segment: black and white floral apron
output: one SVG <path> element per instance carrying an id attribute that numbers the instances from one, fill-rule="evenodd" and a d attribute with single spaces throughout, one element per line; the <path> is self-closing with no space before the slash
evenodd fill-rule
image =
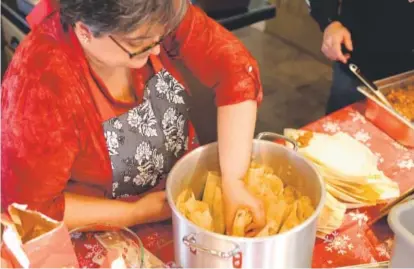
<path id="1" fill-rule="evenodd" d="M 156 57 L 150 58 L 155 70 L 155 74 L 147 83 L 144 91 L 143 102 L 123 114 L 105 121 L 103 125 L 104 133 L 111 162 L 113 175 L 112 198 L 126 197 L 142 193 L 156 186 L 161 180 L 165 179 L 175 162 L 187 152 L 189 143 L 193 143 L 194 132 L 189 117 L 188 101 L 189 95 L 185 89 L 167 70 L 162 67 L 160 60 Z M 189 132 L 192 137 L 189 142 Z"/>

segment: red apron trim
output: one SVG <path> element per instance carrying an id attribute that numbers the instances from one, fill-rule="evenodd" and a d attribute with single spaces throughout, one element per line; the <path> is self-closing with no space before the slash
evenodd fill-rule
<path id="1" fill-rule="evenodd" d="M 155 74 L 160 72 L 164 67 L 161 61 L 158 56 L 152 55 L 151 56 L 150 54 L 149 59 L 153 67 Z"/>
<path id="2" fill-rule="evenodd" d="M 189 133 L 188 136 L 188 152 L 186 153 L 190 152 L 199 146 L 198 144 L 194 144 L 193 141 L 196 136 L 195 128 L 194 127 L 191 121 L 189 119 L 188 126 Z"/>

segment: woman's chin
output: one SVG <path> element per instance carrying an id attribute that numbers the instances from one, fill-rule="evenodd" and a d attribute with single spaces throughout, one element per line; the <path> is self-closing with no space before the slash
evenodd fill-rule
<path id="1" fill-rule="evenodd" d="M 129 62 L 127 66 L 130 68 L 134 69 L 138 69 L 144 66 L 148 61 L 148 57 L 146 57 L 146 58 L 138 60 L 133 60 Z"/>

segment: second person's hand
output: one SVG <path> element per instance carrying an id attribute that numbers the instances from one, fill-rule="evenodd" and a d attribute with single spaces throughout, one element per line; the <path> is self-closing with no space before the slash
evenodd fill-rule
<path id="1" fill-rule="evenodd" d="M 353 46 L 351 36 L 351 34 L 347 28 L 343 26 L 339 21 L 333 22 L 325 29 L 323 37 L 323 41 L 321 50 L 328 59 L 335 61 L 339 61 L 346 64 L 350 57 L 350 54 L 343 54 L 341 46 L 343 44 L 348 51 L 353 51 Z"/>

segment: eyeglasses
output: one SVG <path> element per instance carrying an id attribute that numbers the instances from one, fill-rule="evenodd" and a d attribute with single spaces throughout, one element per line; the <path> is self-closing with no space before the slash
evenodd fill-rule
<path id="1" fill-rule="evenodd" d="M 113 36 L 109 35 L 109 38 L 119 47 L 125 52 L 128 54 L 130 59 L 134 58 L 136 56 L 144 53 L 147 52 L 157 46 L 161 44 L 165 36 L 162 36 L 158 41 L 151 44 L 147 46 L 136 52 L 132 53 L 120 44 Z"/>

